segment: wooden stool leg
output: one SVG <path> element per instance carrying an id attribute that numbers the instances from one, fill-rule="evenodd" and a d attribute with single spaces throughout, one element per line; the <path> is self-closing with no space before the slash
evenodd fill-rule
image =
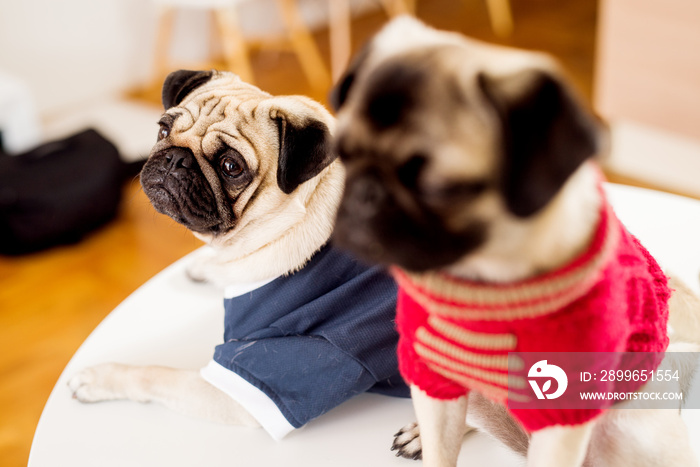
<path id="1" fill-rule="evenodd" d="M 223 39 L 219 30 L 216 10 L 209 10 L 209 39 L 208 37 L 209 59 L 213 62 L 221 61 Z"/>
<path id="2" fill-rule="evenodd" d="M 507 37 L 511 35 L 513 30 L 514 25 L 512 13 L 509 0 L 486 0 L 492 27 L 496 35 L 500 37 Z"/>
<path id="3" fill-rule="evenodd" d="M 171 7 L 162 7 L 158 23 L 154 57 L 154 67 L 153 71 L 154 81 L 159 88 L 169 71 L 169 49 L 175 15 L 175 10 Z"/>
<path id="4" fill-rule="evenodd" d="M 288 31 L 292 45 L 312 87 L 319 92 L 324 92 L 330 87 L 330 78 L 319 51 L 310 32 L 303 22 L 298 10 L 295 0 L 276 0 L 282 11 L 282 15 Z"/>
<path id="5" fill-rule="evenodd" d="M 329 0 L 331 57 L 332 80 L 336 81 L 342 74 L 348 64 L 351 52 L 351 13 L 349 0 Z M 415 14 L 416 0 L 380 0 L 381 4 L 388 16 L 393 17 L 402 14 Z"/>
<path id="6" fill-rule="evenodd" d="M 239 28 L 239 23 L 234 6 L 228 8 L 224 8 L 216 10 L 216 20 L 223 43 L 224 56 L 228 67 L 234 72 L 238 74 L 242 80 L 247 82 L 252 83 L 254 78 L 251 64 L 249 58 L 245 41 Z"/>
<path id="7" fill-rule="evenodd" d="M 349 0 L 328 0 L 330 21 L 329 20 L 330 37 L 331 63 L 332 78 L 334 82 L 338 80 L 346 68 L 350 58 L 351 50 L 351 13 Z"/>
<path id="8" fill-rule="evenodd" d="M 413 15 L 415 12 L 415 0 L 380 0 L 381 3 L 385 11 L 389 17 L 394 17 L 403 14 L 408 14 Z"/>

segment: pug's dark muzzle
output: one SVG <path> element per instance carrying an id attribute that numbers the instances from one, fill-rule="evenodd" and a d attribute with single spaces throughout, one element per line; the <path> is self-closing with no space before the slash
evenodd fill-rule
<path id="1" fill-rule="evenodd" d="M 167 215 L 193 232 L 206 233 L 217 232 L 222 227 L 222 219 L 218 212 L 216 199 L 210 186 L 200 168 L 191 150 L 180 147 L 171 147 L 152 155 L 144 166 L 141 173 L 141 183 L 145 193 L 157 211 Z"/>
<path id="2" fill-rule="evenodd" d="M 386 179 L 376 170 L 371 169 L 361 175 L 348 175 L 343 198 L 338 213 L 333 236 L 333 242 L 369 262 L 400 266 L 405 269 L 418 272 L 447 266 L 482 244 L 487 230 L 481 223 L 474 223 L 461 232 L 451 232 L 443 226 L 440 218 L 407 194 L 401 197 L 389 188 L 391 181 Z"/>

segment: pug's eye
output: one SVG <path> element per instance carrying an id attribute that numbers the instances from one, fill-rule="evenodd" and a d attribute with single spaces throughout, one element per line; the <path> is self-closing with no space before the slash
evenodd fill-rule
<path id="1" fill-rule="evenodd" d="M 239 176 L 243 173 L 244 169 L 242 165 L 235 158 L 228 156 L 230 157 L 223 157 L 220 162 L 220 166 L 222 173 L 226 176 L 231 178 L 235 178 Z"/>
<path id="2" fill-rule="evenodd" d="M 157 137 L 157 141 L 159 141 L 169 136 L 170 132 L 170 130 L 165 126 L 161 125 L 160 129 L 159 129 Z"/>

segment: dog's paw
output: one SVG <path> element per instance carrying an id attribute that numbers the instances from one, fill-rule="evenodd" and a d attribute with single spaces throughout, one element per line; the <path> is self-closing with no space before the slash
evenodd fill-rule
<path id="1" fill-rule="evenodd" d="M 73 398 L 85 403 L 122 399 L 126 398 L 123 389 L 123 381 L 121 377 L 127 370 L 127 366 L 112 363 L 108 363 L 88 368 L 81 371 L 69 379 L 68 385 L 73 394 Z"/>
<path id="2" fill-rule="evenodd" d="M 393 451 L 397 451 L 395 456 L 416 460 L 422 459 L 422 447 L 419 427 L 417 423 L 411 423 L 400 429 L 394 436 L 394 440 L 391 449 Z"/>

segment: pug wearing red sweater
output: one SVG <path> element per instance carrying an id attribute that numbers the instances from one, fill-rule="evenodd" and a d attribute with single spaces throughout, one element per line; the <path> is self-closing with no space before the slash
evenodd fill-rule
<path id="1" fill-rule="evenodd" d="M 698 340 L 700 333 L 685 323 L 697 322 L 698 301 L 687 296 L 671 298 L 673 289 L 687 295 L 687 289 L 670 282 L 651 255 L 620 223 L 605 197 L 601 174 L 593 159 L 605 149 L 606 128 L 579 100 L 548 56 L 484 44 L 456 34 L 434 30 L 411 18 L 400 18 L 381 31 L 354 62 L 331 96 L 338 113 L 336 148 L 348 174 L 334 234 L 335 242 L 369 261 L 390 265 L 399 286 L 397 314 L 400 371 L 411 387 L 420 433 L 424 466 L 456 466 L 468 406 L 481 414 L 498 436 L 527 455 L 529 467 L 696 465 L 685 429 L 677 411 L 605 411 L 602 407 L 576 410 L 511 408 L 506 416 L 487 407 L 509 401 L 508 352 L 665 352 L 669 347 L 669 303 L 693 342 Z M 409 436 L 398 446 L 415 454 L 417 440 Z M 646 371 L 673 364 L 659 359 L 646 362 Z M 484 417 L 489 410 L 498 416 Z"/>

